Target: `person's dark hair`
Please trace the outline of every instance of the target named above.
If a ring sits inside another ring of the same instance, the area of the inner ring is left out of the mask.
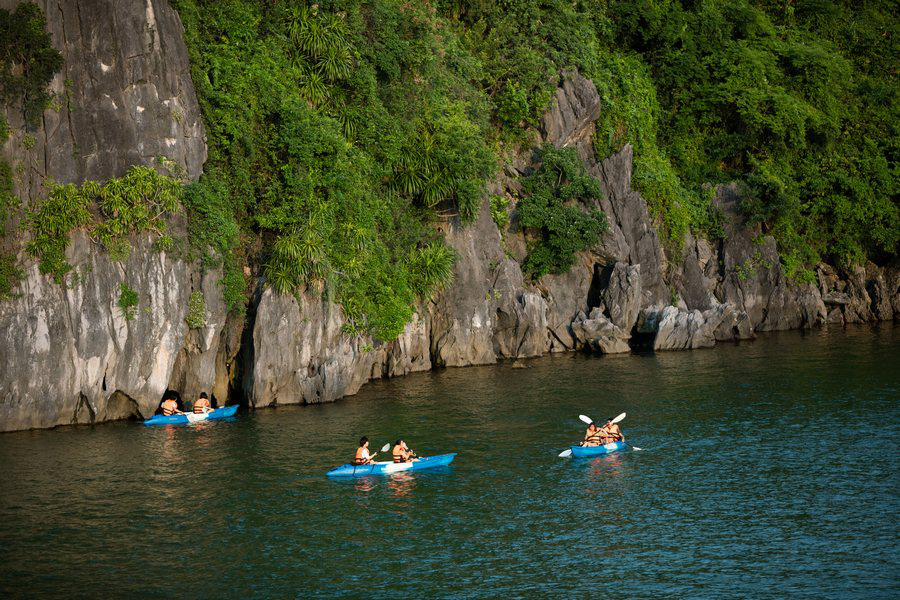
[[[206,392],[201,392],[199,396],[200,399],[208,399],[208,396]]]
[[[359,441],[359,445],[360,447],[364,446],[365,443],[369,441],[367,437],[366,436],[362,436]]]
[[[402,441],[403,440],[399,439],[394,442],[394,446],[401,445]]]
[[[607,420],[607,422],[611,422],[613,419],[613,417],[609,417]]]

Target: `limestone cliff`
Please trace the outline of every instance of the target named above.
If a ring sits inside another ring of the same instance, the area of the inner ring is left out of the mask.
[[[19,257],[28,270],[13,299],[0,303],[0,431],[151,415],[167,388],[191,397],[202,390],[255,407],[331,401],[356,392],[369,380],[439,367],[475,365],[571,350],[618,353],[637,347],[663,350],[708,347],[722,341],[752,338],[757,331],[833,325],[900,316],[900,271],[868,264],[847,272],[822,264],[816,285],[793,283],[783,274],[773,239],[743,220],[736,186],[718,187],[715,201],[724,218],[724,239],[710,240],[688,236],[681,256],[667,256],[644,198],[631,187],[632,149],[628,145],[613,155],[597,161],[592,146],[594,123],[604,109],[594,84],[575,73],[565,73],[535,142],[574,147],[604,193],[595,205],[608,216],[609,227],[598,246],[580,254],[571,271],[529,283],[520,266],[526,254],[526,236],[517,222],[515,203],[521,191],[520,178],[537,168],[535,148],[522,148],[489,186],[490,192],[510,198],[511,224],[501,232],[492,220],[486,198],[474,223],[466,226],[452,219],[442,223],[443,234],[458,254],[453,285],[418,310],[403,334],[392,342],[347,335],[341,308],[316,289],[293,296],[275,294],[258,276],[246,317],[227,316],[218,275],[156,250],[151,235],[134,237],[129,259],[115,262],[82,231],[76,233],[66,255],[76,272],[63,287],[54,283],[23,255]],[[17,192],[25,199],[38,197],[44,178],[76,183],[119,176],[132,164],[150,165],[161,155],[178,164],[188,179],[199,176],[207,152],[178,17],[165,0],[44,0],[43,6],[53,42],[66,58],[63,72],[51,83],[59,101],[34,132],[24,128],[20,116],[6,111],[15,134],[2,150],[15,167]],[[135,318],[128,319],[116,302],[122,282],[138,292]],[[203,325],[191,329],[186,322],[192,293],[203,292]],[[183,235],[183,225],[175,219],[172,232]]]
[[[154,250],[150,235],[133,238],[129,259],[116,263],[81,230],[74,235],[66,256],[75,269],[62,287],[40,273],[36,264],[20,255],[26,274],[11,300],[0,302],[0,431],[115,419],[152,413],[174,376],[191,382],[202,376],[206,390],[213,381],[225,317],[217,276]],[[72,184],[121,176],[131,165],[154,165],[163,156],[189,179],[199,177],[206,155],[205,135],[193,86],[179,17],[165,0],[45,0],[40,3],[53,44],[63,55],[65,65],[49,86],[56,99],[36,129],[26,128],[20,111],[6,108],[12,134],[2,152],[13,168],[15,190],[26,203],[42,195],[45,179]],[[205,293],[205,326],[190,331],[185,322],[191,292]],[[137,316],[128,321],[117,303],[122,282],[138,293]],[[19,2],[2,0],[0,7],[11,9]],[[173,222],[172,233],[183,233],[183,225]],[[199,389],[199,382],[184,385],[191,392]]]

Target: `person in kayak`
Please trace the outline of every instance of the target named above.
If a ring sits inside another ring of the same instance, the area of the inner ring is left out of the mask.
[[[354,464],[359,465],[370,464],[374,462],[374,457],[377,453],[370,455],[368,449],[369,441],[367,437],[363,436],[359,442],[359,447],[356,452],[354,460]]]
[[[198,399],[193,403],[193,407],[192,409],[194,413],[202,414],[210,411],[211,409],[210,401],[206,392],[201,392]]]
[[[392,450],[393,461],[397,463],[409,462],[413,459],[418,457],[413,451],[412,452],[403,440],[397,440],[394,444]]]
[[[620,441],[624,442],[624,436],[619,428],[618,424],[612,422],[614,418],[610,417],[604,426],[600,429],[601,443],[604,444]]]
[[[162,402],[161,406],[162,414],[166,416],[171,416],[175,414],[184,414],[178,407],[177,401],[174,398],[170,397]]]
[[[601,430],[593,422],[589,424],[585,433],[585,437],[581,445],[585,447],[599,446],[602,443],[601,438]]]

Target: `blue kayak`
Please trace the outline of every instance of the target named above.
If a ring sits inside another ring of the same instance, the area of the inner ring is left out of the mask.
[[[233,405],[226,407],[212,410],[205,413],[197,413],[177,414],[169,416],[157,415],[144,421],[144,425],[167,425],[195,423],[208,420],[216,420],[234,416],[240,405]]]
[[[414,461],[402,463],[386,462],[379,462],[363,465],[346,464],[329,471],[326,475],[330,477],[353,477],[383,474],[389,474],[398,472],[418,470],[449,465],[455,458],[456,452],[428,457],[421,457]]]
[[[570,446],[573,458],[591,457],[619,451],[627,449],[628,445],[624,442],[612,442],[604,445],[587,447],[579,446]]]

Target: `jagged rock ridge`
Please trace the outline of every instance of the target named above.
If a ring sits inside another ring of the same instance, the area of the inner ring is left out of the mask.
[[[581,254],[570,272],[527,283],[520,267],[527,246],[514,211],[520,176],[537,167],[534,149],[524,149],[489,186],[492,193],[508,195],[513,206],[509,230],[498,231],[485,201],[473,226],[450,221],[443,225],[447,241],[458,253],[454,285],[423,307],[398,339],[388,343],[346,335],[342,310],[312,289],[296,297],[275,294],[259,280],[245,321],[226,316],[218,276],[154,250],[149,236],[134,238],[130,259],[117,264],[82,233],[76,233],[67,255],[78,274],[66,288],[52,283],[31,263],[16,299],[0,304],[0,431],[150,415],[167,388],[192,396],[205,388],[223,400],[229,393],[255,407],[331,401],[356,392],[367,380],[446,366],[464,366],[573,350],[622,353],[639,344],[660,350],[708,347],[720,341],[750,338],[758,331],[891,318],[900,314],[900,270],[867,265],[846,273],[821,264],[816,285],[791,283],[782,273],[773,239],[742,221],[737,187],[720,186],[715,202],[725,217],[725,239],[712,241],[687,236],[682,257],[667,258],[643,197],[631,188],[632,147],[599,161],[593,155],[594,122],[604,109],[593,83],[574,73],[566,73],[542,125],[542,142],[575,147],[589,174],[599,179],[604,193],[596,205],[608,215],[610,227],[597,247]],[[178,17],[164,0],[43,2],[54,43],[65,52],[66,69],[53,88],[65,93],[65,78],[73,82],[71,106],[45,117],[34,148],[24,153],[19,135],[3,149],[7,158],[23,157],[36,167],[16,187],[25,197],[36,193],[43,176],[70,183],[119,176],[131,164],[151,164],[158,152],[177,162],[191,178],[199,174],[206,152]],[[185,321],[190,293],[200,290],[205,298],[205,326],[190,330]],[[135,288],[140,300],[136,319],[127,321],[117,305],[119,283]]]

